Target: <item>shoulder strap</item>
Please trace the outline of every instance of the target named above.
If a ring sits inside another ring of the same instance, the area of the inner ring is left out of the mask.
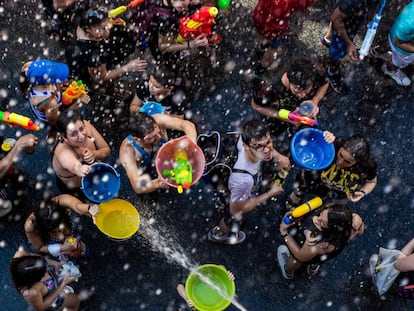
[[[248,174],[254,178],[255,178],[255,175],[254,175],[250,172],[246,170],[232,168],[231,171],[231,172],[238,173],[243,173]]]
[[[142,162],[144,166],[148,166],[149,165],[151,161],[151,157],[150,156],[145,149],[140,146],[140,145],[136,143],[132,136],[133,135],[128,135],[127,138],[130,143],[142,156],[143,157]]]
[[[62,87],[62,84],[60,83],[58,83],[56,88],[52,94],[47,100],[44,104],[46,105],[50,103],[56,96],[59,91],[61,91]]]

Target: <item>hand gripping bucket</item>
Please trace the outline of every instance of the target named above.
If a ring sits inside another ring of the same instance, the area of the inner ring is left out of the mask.
[[[205,264],[192,271],[188,277],[185,284],[186,295],[194,304],[196,309],[202,311],[220,311],[226,309],[231,303],[235,295],[235,285],[234,281],[230,280],[228,276],[228,272],[224,267],[213,264]]]
[[[81,184],[82,190],[86,197],[91,201],[97,203],[108,201],[116,196],[120,188],[120,178],[119,174],[111,165],[104,163],[95,163],[91,165],[91,169],[89,173],[81,179]]]
[[[95,223],[99,230],[110,238],[117,240],[124,240],[130,238],[138,231],[140,223],[140,217],[136,208],[128,201],[120,199],[112,199],[112,200],[99,204],[100,209],[99,213],[95,217]]]
[[[293,160],[301,169],[316,170],[322,170],[328,167],[334,159],[335,155],[335,149],[333,144],[328,144],[323,137],[323,132],[320,130],[312,128],[306,128],[297,132],[293,137],[290,144],[290,148]]]

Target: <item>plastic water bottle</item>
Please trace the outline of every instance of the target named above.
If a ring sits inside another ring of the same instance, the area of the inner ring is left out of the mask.
[[[302,102],[304,103],[300,104],[299,109],[298,111],[300,115],[307,117],[310,117],[312,115],[313,111],[313,104],[310,102]]]

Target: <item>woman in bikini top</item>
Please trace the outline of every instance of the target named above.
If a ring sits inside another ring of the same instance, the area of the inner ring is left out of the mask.
[[[61,114],[56,124],[58,136],[55,146],[52,152],[52,167],[58,179],[69,189],[73,189],[80,188],[81,184],[81,178],[90,172],[90,164],[108,159],[111,153],[111,149],[103,137],[91,123],[82,119],[80,115],[76,111],[70,110]]]
[[[70,293],[65,293],[64,288],[79,277],[71,277],[68,273],[59,284],[55,270],[59,264],[51,261],[46,261],[43,257],[29,253],[23,250],[18,250],[10,263],[10,273],[14,286],[19,293],[25,300],[29,304],[36,310],[46,310],[50,311],[59,310],[65,310],[70,311],[75,310],[79,310],[80,300],[76,294]]]

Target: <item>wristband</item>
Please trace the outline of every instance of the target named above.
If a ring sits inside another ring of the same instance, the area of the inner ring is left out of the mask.
[[[56,257],[62,254],[60,247],[61,247],[61,244],[57,244],[57,243],[55,244],[49,244],[48,246],[48,250],[50,254]]]
[[[190,49],[190,40],[188,40],[187,43],[188,49]]]
[[[88,205],[88,211],[90,211],[90,208],[95,204],[91,203],[89,204]]]
[[[288,233],[283,234],[281,235],[283,239],[284,238],[288,236]]]
[[[363,190],[358,190],[363,193],[364,197],[368,196],[367,195],[367,193]]]

